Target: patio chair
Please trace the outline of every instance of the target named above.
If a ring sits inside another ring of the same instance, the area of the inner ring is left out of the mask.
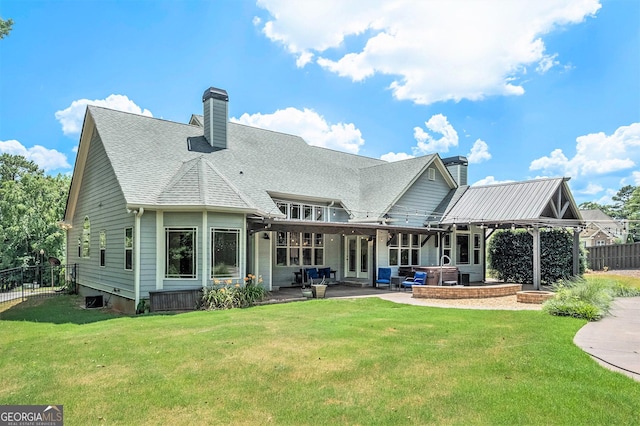
[[[304,282],[311,281],[312,283],[315,278],[315,280],[319,279],[319,275],[318,270],[317,268],[305,268],[304,273],[305,271],[305,278]]]
[[[409,279],[404,281],[401,283],[401,287],[405,289],[408,288],[412,288],[413,285],[425,285],[427,274],[426,272],[418,271],[419,272],[415,272],[413,279]]]
[[[376,283],[376,287],[391,287],[391,268],[378,268],[378,273]]]
[[[319,278],[329,280],[330,278],[331,272],[331,268],[329,267],[325,267],[323,268],[319,268],[318,271],[318,276]]]

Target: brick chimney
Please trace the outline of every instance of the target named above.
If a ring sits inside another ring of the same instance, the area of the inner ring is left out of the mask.
[[[223,149],[227,148],[227,134],[228,112],[228,95],[225,90],[213,87],[209,87],[203,94],[204,122],[204,135],[209,144],[213,147]]]

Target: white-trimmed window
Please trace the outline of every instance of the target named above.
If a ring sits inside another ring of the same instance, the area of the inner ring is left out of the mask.
[[[419,234],[398,233],[392,235],[388,245],[389,249],[389,266],[418,266],[420,263],[420,241]]]
[[[83,224],[82,237],[82,258],[90,258],[90,221],[88,217],[89,216],[85,216]]]
[[[174,278],[193,279],[197,277],[197,252],[196,248],[197,236],[197,229],[194,227],[187,227],[183,228],[165,228],[166,238],[166,253],[165,278]]]
[[[470,234],[464,233],[462,234],[456,234],[456,264],[470,264]]]
[[[481,254],[482,242],[482,238],[481,234],[477,233],[473,234],[473,264],[478,266],[481,262]]]
[[[133,270],[133,251],[134,245],[133,228],[129,227],[124,229],[124,250],[125,254],[124,267],[125,270]]]
[[[447,256],[450,260],[451,256],[451,234],[446,233],[448,234],[444,234],[443,249],[443,255]],[[446,258],[445,261],[446,263]]]
[[[276,264],[279,266],[296,266],[300,265],[307,266],[315,266],[324,265],[324,238],[323,234],[319,233],[278,232],[276,244]]]
[[[327,211],[328,207],[323,205],[305,204],[280,200],[276,200],[276,204],[280,212],[286,215],[286,219],[293,220],[311,221],[326,222],[328,216]]]
[[[99,236],[99,240],[100,262],[100,267],[105,267],[106,263],[106,230],[101,230]]]
[[[211,251],[211,266],[212,264],[211,274],[212,278],[240,278],[240,229],[221,229],[215,228],[211,230],[211,240],[212,244]]]

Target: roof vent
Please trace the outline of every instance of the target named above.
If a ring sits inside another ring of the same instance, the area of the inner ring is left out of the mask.
[[[207,141],[212,147],[222,149],[227,148],[227,134],[228,112],[228,95],[225,90],[213,87],[209,87],[203,94],[204,122],[204,135]]]

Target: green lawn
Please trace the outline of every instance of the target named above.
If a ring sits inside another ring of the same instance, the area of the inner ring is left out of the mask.
[[[573,336],[586,321],[547,315],[537,311],[489,311],[444,309],[394,304],[375,298],[347,300],[317,300],[226,311],[119,317],[104,311],[81,311],[79,297],[65,296],[38,302],[25,302],[0,313],[0,404],[64,404],[66,425],[113,424],[572,424],[637,424],[640,408],[640,383],[602,368],[572,343]]]

